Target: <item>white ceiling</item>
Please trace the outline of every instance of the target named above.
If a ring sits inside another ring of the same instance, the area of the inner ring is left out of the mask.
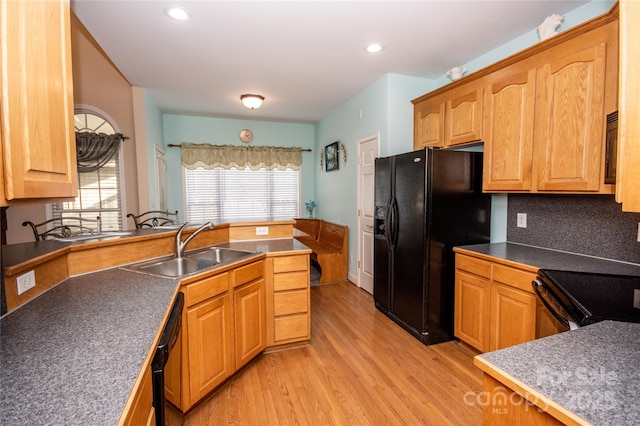
[[[132,85],[146,88],[162,111],[172,113],[292,122],[314,123],[347,101],[388,72],[432,79],[442,77],[448,69],[465,63],[535,28],[548,16],[555,13],[562,15],[588,2],[575,0],[495,1],[185,1],[128,1],[72,0],[72,9],[104,50]],[[267,97],[262,108],[251,112],[240,104],[239,96],[244,93],[256,93]],[[178,22],[167,17],[162,10],[171,5],[184,7],[193,18],[187,22]],[[372,56],[363,50],[372,41],[385,46],[381,53]]]

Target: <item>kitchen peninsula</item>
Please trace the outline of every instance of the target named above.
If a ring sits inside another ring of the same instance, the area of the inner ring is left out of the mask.
[[[568,424],[631,425],[640,423],[640,410],[637,403],[637,396],[640,392],[640,363],[640,346],[638,342],[640,324],[609,321],[603,321],[577,330],[548,337],[498,351],[479,355],[475,359],[475,365],[485,372],[483,424]]]
[[[9,313],[0,320],[0,418],[3,424],[127,424],[140,394],[146,392],[144,385],[151,360],[177,291],[187,292],[187,305],[189,298],[187,287],[212,271],[182,279],[161,277],[124,270],[118,267],[131,263],[171,254],[175,230],[135,230],[131,234],[74,243],[53,241],[20,244],[3,247],[7,293],[15,292],[15,277],[29,270],[35,270],[36,290],[42,284],[45,289],[34,298],[25,293],[19,297],[8,297]],[[243,280],[236,271],[252,269],[259,277],[267,331],[262,348],[305,343],[309,338],[309,249],[292,238],[293,221],[259,223],[225,224],[204,232],[193,240],[193,249],[214,245],[251,247],[255,255],[213,270],[216,276],[229,276],[229,300],[233,300],[234,292],[244,287],[232,285]],[[295,259],[295,272],[278,271],[282,275],[301,281],[298,285],[307,294],[305,309],[279,315],[274,312],[274,265],[291,263],[289,259]],[[183,411],[203,397],[191,398],[188,390],[182,389]],[[182,341],[187,340],[189,322],[184,308]],[[256,236],[256,227],[268,228],[268,236]],[[187,348],[182,344],[183,368],[188,357]],[[299,326],[278,328],[283,323]]]

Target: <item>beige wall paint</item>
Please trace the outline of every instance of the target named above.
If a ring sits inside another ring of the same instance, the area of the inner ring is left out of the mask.
[[[136,148],[136,137],[134,125],[133,99],[132,86],[112,63],[80,21],[72,14],[72,24],[71,31],[74,86],[74,103],[78,105],[93,106],[104,112],[114,120],[120,132],[129,137],[124,143],[124,183],[125,197],[123,201],[124,213],[139,211],[138,195]],[[23,221],[28,220],[38,223],[44,221],[46,216],[44,203],[24,206],[14,206],[7,209],[7,244],[34,241],[31,230],[21,225]],[[132,228],[133,224],[126,217],[122,220],[124,228]]]
[[[72,37],[74,88],[75,103],[97,107],[109,115],[116,123],[121,133],[130,138],[123,142],[124,164],[125,214],[129,212],[138,212],[138,197],[136,155],[136,140],[134,132],[133,96],[131,85],[111,62],[81,23],[75,16],[72,22]],[[129,224],[125,222],[123,226],[127,228]]]
[[[144,93],[144,89],[136,86],[132,88],[135,131],[135,137],[140,143],[136,144],[137,150],[137,171],[138,199],[139,211],[142,212],[152,210],[150,200],[150,188],[148,168],[147,147],[146,143],[141,143],[147,139]]]

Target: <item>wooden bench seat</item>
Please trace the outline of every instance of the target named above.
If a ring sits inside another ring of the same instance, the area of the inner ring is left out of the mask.
[[[297,230],[301,231],[302,235],[297,235],[294,237],[312,250],[311,258],[319,264],[321,269],[320,283],[326,283],[343,281],[347,281],[348,265],[348,226],[339,225],[319,219],[306,218],[304,219],[296,219],[296,225],[294,225]]]

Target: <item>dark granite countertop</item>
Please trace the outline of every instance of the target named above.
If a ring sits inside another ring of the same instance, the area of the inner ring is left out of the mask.
[[[112,425],[117,423],[162,323],[164,316],[170,308],[178,287],[178,280],[167,279],[113,269],[70,278],[0,320],[0,425]]]
[[[559,334],[493,352],[477,355],[478,359],[487,361],[498,369],[492,372],[481,366],[484,371],[500,380],[500,375],[506,373],[521,382],[530,396],[537,399],[540,407],[544,409],[544,397],[556,403],[588,422],[597,425],[629,425],[640,424],[640,407],[637,399],[640,392],[640,324],[606,321],[572,331]]]
[[[178,290],[179,280],[164,278],[114,268],[70,278],[0,319],[0,425],[17,425],[48,424],[63,425],[112,425],[117,423],[155,338]],[[298,251],[306,253],[310,250],[293,238],[267,240],[229,242],[218,246],[268,253]],[[53,241],[26,244],[46,252],[71,244]]]
[[[522,264],[533,266],[542,269],[553,269],[584,272],[626,275],[640,275],[640,265],[570,253],[513,243],[494,243],[462,246],[458,247],[472,252]]]

